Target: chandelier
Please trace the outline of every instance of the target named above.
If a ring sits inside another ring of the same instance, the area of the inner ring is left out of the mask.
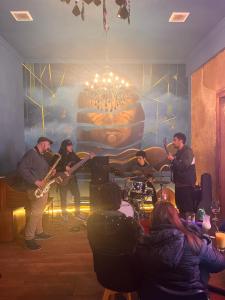
[[[89,99],[91,105],[99,110],[107,112],[112,112],[120,108],[125,105],[130,95],[130,83],[124,79],[118,76],[112,72],[104,72],[102,75],[96,74],[91,82],[87,81],[85,84],[85,91],[84,89],[85,98]]]
[[[107,21],[107,15],[106,0],[76,0],[72,12],[75,17],[80,16],[83,21],[85,20],[85,5],[88,5],[92,3],[96,5],[97,6],[102,6],[103,26],[105,31],[109,31],[109,25]],[[128,20],[128,24],[130,24],[130,1],[132,0],[115,0],[116,5],[120,6],[117,13],[117,17],[125,20],[126,19]],[[66,4],[70,4],[71,0],[61,0],[61,2],[65,2]],[[78,3],[80,2],[81,4]]]

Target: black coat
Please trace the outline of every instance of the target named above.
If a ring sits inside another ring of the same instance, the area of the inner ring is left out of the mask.
[[[222,271],[225,267],[225,257],[212,246],[206,239],[202,238],[202,243],[201,250],[199,255],[195,255],[189,245],[183,233],[170,225],[166,225],[152,230],[149,236],[145,238],[143,242],[139,244],[136,254],[140,268],[143,272],[143,281],[142,288],[146,290],[152,285],[160,285],[169,289],[183,291],[205,289],[206,285],[205,281],[208,273]]]
[[[178,185],[190,186],[194,186],[196,181],[196,175],[195,160],[193,152],[191,148],[185,145],[182,150],[178,150],[172,163],[173,180],[175,184],[175,185],[180,186]]]
[[[72,166],[79,162],[81,160],[75,152],[71,152],[71,153],[64,154],[59,162],[58,166],[57,167],[57,171],[60,172],[64,172],[66,169],[66,167],[69,163],[71,167]]]

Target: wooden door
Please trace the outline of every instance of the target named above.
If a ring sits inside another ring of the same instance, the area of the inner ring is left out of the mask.
[[[217,95],[217,152],[217,157],[216,161],[217,165],[217,196],[220,201],[221,209],[221,213],[224,218],[225,216],[225,91],[222,92]]]

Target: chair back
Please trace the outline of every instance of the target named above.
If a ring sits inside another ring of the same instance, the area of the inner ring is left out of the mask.
[[[139,276],[134,257],[134,253],[138,241],[139,231],[136,221],[132,218],[124,216],[121,212],[105,212],[103,213],[96,213],[89,217],[87,225],[88,239],[93,252],[94,266],[98,281],[106,288],[120,292],[131,292],[136,290],[139,284]]]

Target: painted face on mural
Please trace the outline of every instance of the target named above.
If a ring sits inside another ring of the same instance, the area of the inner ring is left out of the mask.
[[[141,104],[137,102],[137,99],[128,99],[126,105],[124,105],[117,110],[115,110],[112,112],[106,112],[96,109],[95,111],[89,112],[78,113],[77,119],[80,124],[86,124],[86,128],[81,126],[78,135],[78,140],[90,142],[97,147],[98,145],[104,148],[105,147],[109,149],[114,148],[125,147],[134,143],[141,140],[143,136],[143,127],[144,113]],[[86,99],[87,106],[91,104]]]
[[[122,112],[114,113],[98,113],[96,112],[92,113],[88,113],[87,115],[91,123],[95,124],[96,128],[90,131],[90,135],[91,139],[110,146],[117,147],[124,144],[128,140],[130,139],[132,132],[132,128],[130,125],[135,119],[135,110],[127,110]]]

